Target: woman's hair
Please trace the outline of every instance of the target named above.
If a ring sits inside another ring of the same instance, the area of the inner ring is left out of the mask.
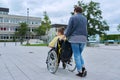
[[[62,34],[64,34],[64,28],[62,27],[63,28],[58,28],[57,31],[58,32]]]
[[[82,8],[79,6],[75,6],[74,9],[74,11],[78,13],[82,13]]]

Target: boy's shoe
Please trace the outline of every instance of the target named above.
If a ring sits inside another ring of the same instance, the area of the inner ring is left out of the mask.
[[[63,69],[67,68],[66,67],[66,66],[65,62],[62,62]]]

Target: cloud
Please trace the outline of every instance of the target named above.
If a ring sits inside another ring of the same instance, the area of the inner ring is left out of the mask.
[[[53,21],[61,22],[59,23],[66,22],[62,20],[62,18],[65,19],[63,18],[69,19],[67,18],[71,16],[70,12],[73,11],[73,6],[76,2],[77,4],[77,1],[71,0],[72,1],[68,0],[61,0],[57,1],[53,0],[2,0],[2,1],[5,5],[6,8],[6,4],[10,9],[10,14],[23,15],[27,15],[27,8],[29,8],[29,15],[32,16],[41,17],[43,16],[43,12],[46,11],[47,11],[47,12],[49,16],[53,22],[51,23],[56,23]]]
[[[1,0],[0,2],[0,6],[3,7],[9,7],[9,1],[5,0]]]
[[[29,8],[29,15],[32,16],[39,17],[43,17],[43,11],[47,11],[48,15],[50,18],[53,24],[54,23],[62,23],[67,24],[70,16],[71,16],[70,12],[73,11],[73,6],[80,0],[1,0],[0,2],[0,6],[5,7],[11,8],[10,9],[10,14],[23,15],[27,15],[27,8]],[[120,24],[119,16],[120,14],[120,10],[119,5],[120,1],[118,0],[115,1],[111,0],[93,0],[91,1],[97,2],[101,3],[100,4],[101,9],[103,13],[102,12],[103,17],[108,23],[111,27],[112,29],[112,24]],[[84,0],[84,2],[89,2],[92,0]],[[115,26],[117,25],[113,25]]]
[[[117,29],[118,24],[112,24],[110,26],[110,30],[106,32],[108,33],[106,34],[120,34],[120,33]]]
[[[111,0],[92,0],[92,1],[101,3],[100,4],[100,8],[102,11],[102,15],[105,20],[110,24],[108,25],[115,24],[119,24],[120,22],[119,18],[120,12],[120,8],[118,7],[120,3],[120,1],[118,0],[115,1]],[[84,2],[90,2],[90,0],[84,0]]]
[[[56,17],[52,17],[51,20],[54,24],[58,24],[56,23],[61,24],[59,23],[63,24],[67,24],[69,19],[69,14],[68,16]]]
[[[120,2],[120,1],[115,1],[115,3],[113,3],[113,1],[108,2],[110,1],[106,1],[103,6],[102,8],[103,12],[103,15],[105,19],[110,23],[108,24],[119,24],[120,23],[119,16],[120,14],[120,10],[118,6]]]

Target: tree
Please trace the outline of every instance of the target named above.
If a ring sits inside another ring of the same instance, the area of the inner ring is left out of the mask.
[[[44,13],[44,17],[42,23],[46,29],[47,30],[49,30],[51,26],[51,22],[48,16],[46,10]]]
[[[117,26],[117,30],[120,32],[120,24]]]
[[[50,28],[51,24],[51,22],[47,14],[47,12],[44,12],[44,16],[43,14],[44,17],[42,21],[41,20],[41,24],[35,31],[38,36],[39,36],[47,34],[47,32]]]
[[[23,23],[19,23],[19,25],[20,25],[15,33],[15,35],[20,37],[21,45],[22,43],[24,38],[27,33],[28,29],[28,25],[24,22]]]
[[[83,1],[78,1],[78,6],[81,6],[83,9],[83,16],[84,14],[87,18],[87,22],[88,22],[87,26],[88,32],[88,37],[92,36],[96,34],[99,34],[101,36],[103,34],[104,34],[106,33],[104,32],[109,30],[109,27],[106,21],[104,19],[103,21],[102,12],[100,9],[100,3],[95,2],[91,1],[88,3],[83,3]]]
[[[120,33],[120,23],[117,27],[117,29]],[[120,40],[120,34],[118,37],[118,40]],[[120,42],[119,41],[119,43],[120,43]]]

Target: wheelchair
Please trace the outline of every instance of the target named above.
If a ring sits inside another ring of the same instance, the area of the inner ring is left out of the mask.
[[[52,48],[48,53],[47,59],[46,60],[47,68],[50,73],[55,74],[58,69],[60,61],[63,63],[63,69],[66,69],[64,68],[69,69],[67,70],[71,72],[75,71],[76,67],[76,66],[73,56],[71,56],[69,60],[65,61],[62,61],[61,58],[61,50],[62,52],[61,48],[62,50],[61,46],[64,41],[63,39],[62,41],[58,39],[56,47]]]

